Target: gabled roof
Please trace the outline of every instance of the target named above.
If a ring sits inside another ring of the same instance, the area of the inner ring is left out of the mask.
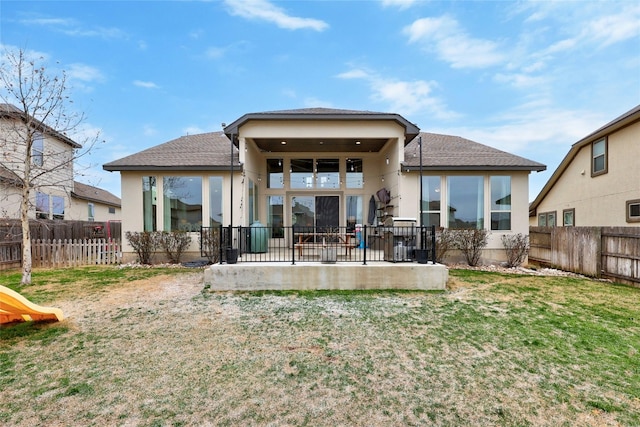
[[[422,162],[424,170],[441,170],[445,171],[454,170],[508,170],[543,171],[547,167],[540,163],[490,147],[461,137],[422,132],[405,147],[405,167],[410,170],[419,170],[420,159],[419,155],[420,151],[419,142],[420,136],[422,139]]]
[[[409,141],[415,137],[419,132],[419,128],[398,114],[366,111],[338,109],[324,108],[305,108],[303,109],[281,110],[246,114],[224,128],[224,133],[231,139],[231,135],[237,135],[240,127],[250,121],[255,120],[285,120],[289,121],[298,120],[340,120],[351,121],[355,120],[388,121],[394,121],[405,128],[405,140]]]
[[[74,182],[74,188],[70,195],[73,197],[91,202],[95,202],[117,207],[121,207],[121,199],[108,191],[89,185],[75,181]]]
[[[536,209],[562,175],[581,149],[586,146],[597,140],[615,132],[636,122],[640,121],[640,104],[633,108],[598,129],[572,145],[569,151],[559,165],[542,189],[538,195],[530,205],[530,215],[535,215]]]
[[[123,158],[104,164],[102,168],[108,171],[159,170],[226,170],[230,169],[229,161],[231,149],[231,142],[221,131],[215,132],[184,136],[150,148]],[[233,147],[235,168],[238,166],[238,153],[237,148]]]
[[[69,145],[74,149],[83,147],[71,139],[67,136],[61,133],[56,130],[33,117],[31,119],[36,129],[45,134],[56,138]],[[27,121],[27,117],[24,112],[12,104],[0,103],[0,117],[7,117],[20,120],[24,123]]]

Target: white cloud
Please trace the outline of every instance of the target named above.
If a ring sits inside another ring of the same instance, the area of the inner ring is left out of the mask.
[[[420,43],[426,51],[435,51],[439,58],[451,64],[452,68],[483,68],[492,66],[502,63],[505,59],[505,55],[501,53],[499,44],[489,40],[471,38],[455,19],[447,16],[442,16],[435,18],[423,18],[415,21],[403,30],[404,34],[408,36],[410,43]]]
[[[527,74],[521,73],[515,73],[509,74],[499,73],[494,76],[494,81],[501,83],[505,83],[517,88],[527,88],[541,85],[547,81],[547,79],[543,77],[539,76],[532,76]]]
[[[443,102],[432,94],[433,89],[438,86],[436,82],[420,80],[408,81],[404,81],[382,77],[376,74],[363,69],[354,68],[354,69],[337,75],[338,78],[345,79],[358,79],[366,81],[372,91],[371,99],[375,101],[387,104],[390,111],[397,112],[401,114],[408,115],[422,112],[426,112],[439,119],[447,120],[459,116],[455,113],[447,109]]]
[[[603,47],[635,37],[640,36],[640,6],[627,7],[627,8],[619,13],[600,17],[588,23],[582,34],[583,37],[592,39]]]
[[[400,9],[406,9],[410,7],[415,4],[417,0],[382,0],[382,5],[385,7],[397,7]]]
[[[60,32],[69,36],[76,37],[97,37],[107,39],[126,39],[127,35],[123,30],[113,27],[106,27],[84,28],[82,24],[71,18],[43,17],[36,17],[32,18],[27,18],[20,20],[21,24],[29,26],[39,26],[46,27],[54,31]]]
[[[253,19],[262,20],[276,24],[278,27],[291,30],[306,29],[311,29],[317,31],[323,31],[330,26],[324,21],[311,18],[304,18],[288,15],[283,9],[272,4],[266,0],[225,0],[225,3],[229,8],[231,14],[248,19]]]
[[[303,103],[305,107],[310,108],[316,107],[319,108],[335,108],[332,102],[328,101],[321,100],[317,98],[313,97],[309,97],[304,99]]]
[[[135,80],[134,79],[133,84],[138,87],[150,89],[154,89],[159,88],[159,86],[153,82],[137,80]]]
[[[84,82],[99,82],[104,81],[104,76],[99,69],[85,64],[78,63],[74,63],[69,65],[67,73],[70,79],[77,80]]]

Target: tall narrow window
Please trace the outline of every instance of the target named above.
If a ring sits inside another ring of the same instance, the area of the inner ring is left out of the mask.
[[[170,176],[163,178],[163,189],[164,197],[163,201],[164,219],[164,231],[198,231],[202,223],[202,181],[201,177]]]
[[[282,196],[268,196],[267,200],[268,210],[267,226],[271,228],[271,238],[284,238],[284,227],[283,229],[284,221],[283,217],[284,197]]]
[[[347,229],[350,233],[355,230],[355,224],[364,224],[363,211],[363,196],[346,196],[346,203],[347,219],[346,221]]]
[[[350,158],[346,160],[346,188],[363,188],[364,184],[363,179],[363,159],[352,159]]]
[[[297,189],[313,188],[313,183],[314,163],[313,159],[291,159],[290,182],[290,187]]]
[[[318,159],[316,164],[317,172],[317,187],[325,189],[335,189],[340,188],[339,165],[339,159]]]
[[[209,177],[209,211],[210,213],[209,226],[214,227],[220,226],[223,221],[223,177]]]
[[[156,218],[157,204],[157,195],[156,176],[147,176],[143,178],[143,223],[144,231],[157,231],[157,222]]]
[[[248,200],[248,208],[249,224],[253,224],[254,222],[258,220],[259,215],[258,214],[258,208],[257,199],[258,189],[253,180],[249,179],[248,186],[248,193],[249,191]]]
[[[284,188],[283,171],[283,159],[267,159],[267,188],[271,188],[278,189]]]
[[[449,228],[456,229],[484,229],[484,178],[481,176],[451,176],[447,178],[448,208],[448,218]]]
[[[32,163],[37,166],[43,166],[44,162],[44,138],[42,134],[36,131],[33,138],[32,149]]]
[[[88,221],[94,221],[95,217],[95,207],[93,203],[88,203]]]
[[[491,203],[491,230],[511,230],[511,176],[491,176],[490,179]]]
[[[36,218],[41,219],[49,219],[49,209],[50,211],[49,202],[49,197],[46,193],[36,192]]]
[[[599,140],[592,143],[592,176],[596,176],[602,174],[607,173],[607,141],[605,137]]]
[[[440,176],[423,176],[422,180],[422,205],[420,209],[422,217],[422,222],[423,226],[430,226],[434,225],[439,228],[440,224],[441,193],[440,182]]]

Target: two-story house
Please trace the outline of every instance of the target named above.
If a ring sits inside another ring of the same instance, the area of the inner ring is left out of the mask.
[[[585,137],[574,144],[530,206],[530,226],[640,226],[640,104]]]
[[[106,191],[74,181],[74,152],[82,147],[70,138],[35,119],[27,120],[23,112],[12,104],[0,104],[0,217],[9,218],[20,218],[20,206],[22,198],[22,189],[25,176],[26,141],[28,132],[32,135],[31,157],[29,178],[33,190],[30,195],[29,210],[29,217],[33,219],[85,220],[98,220],[103,221],[120,219],[120,201],[118,197]]]

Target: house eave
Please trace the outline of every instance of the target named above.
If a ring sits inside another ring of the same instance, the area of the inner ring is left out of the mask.
[[[187,166],[182,166],[178,165],[174,166],[160,166],[138,165],[127,166],[109,165],[103,165],[103,169],[110,172],[119,171],[193,171],[230,171],[231,169],[230,165],[209,165]],[[234,164],[233,169],[235,171],[243,170],[243,165]]]
[[[546,165],[536,166],[423,166],[422,168],[423,172],[436,171],[440,172],[443,171],[517,171],[540,172],[546,170]],[[421,167],[414,165],[403,165],[401,170],[409,172],[419,171]]]
[[[121,208],[121,204],[114,203],[99,199],[79,195],[76,193],[72,191],[71,194],[72,197],[77,199],[84,200],[90,202],[100,203],[101,204],[114,207]]]

